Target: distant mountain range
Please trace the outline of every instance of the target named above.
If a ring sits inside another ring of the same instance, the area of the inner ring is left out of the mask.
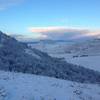
[[[44,53],[36,49],[33,49],[26,44],[27,43],[22,43],[11,37],[6,35],[2,32],[0,30],[0,70],[11,71],[27,73],[31,73],[32,74],[48,76],[63,79],[70,80],[78,82],[98,83],[100,82],[100,73],[83,67],[75,65],[68,63],[62,59],[54,58],[50,56],[46,53]]]

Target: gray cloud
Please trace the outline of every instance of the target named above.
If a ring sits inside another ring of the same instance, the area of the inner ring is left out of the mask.
[[[33,35],[33,36],[37,34],[41,34],[41,36],[44,35],[46,35],[46,38],[49,39],[66,39],[64,40],[69,39],[78,39],[83,38],[87,37],[85,38],[90,37],[99,37],[100,35],[100,30],[92,30],[84,28],[77,28],[73,27],[75,28],[60,27],[32,27],[28,29],[30,30],[29,31],[34,34]],[[41,37],[36,37],[39,38],[43,38]]]
[[[75,28],[71,27],[73,28],[61,27],[30,27],[32,28],[28,28],[28,32],[24,34],[20,35],[21,34],[17,35],[19,34],[9,34],[11,35],[17,39],[17,40],[24,41],[31,41],[43,39],[47,39],[58,40],[74,40],[79,39],[77,40],[85,39],[96,38],[100,38],[100,30],[92,30],[84,28],[77,28],[73,27]]]

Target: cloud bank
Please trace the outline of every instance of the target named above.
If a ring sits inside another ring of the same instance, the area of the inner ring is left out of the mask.
[[[60,26],[62,27],[32,27],[28,28],[29,32],[33,33],[33,37],[36,35],[40,36],[36,38],[39,39],[61,39],[66,40],[67,39],[68,40],[73,39],[88,38],[92,37],[99,38],[100,36],[100,30],[94,30],[83,28],[79,28],[71,27],[73,28],[64,27]]]

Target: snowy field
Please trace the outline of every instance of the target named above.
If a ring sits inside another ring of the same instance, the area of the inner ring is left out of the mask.
[[[16,73],[12,73],[8,72],[0,71],[0,100],[100,100],[100,85],[94,84],[82,84],[69,81],[61,80],[53,78],[39,76],[26,74]]]
[[[69,59],[71,58],[67,59],[66,57],[66,61],[70,62],[71,63],[83,66],[87,68],[94,69],[92,70],[100,71],[100,60],[99,62],[100,56],[90,56],[88,57],[80,57]]]
[[[50,54],[51,56],[61,58],[65,58],[66,61],[73,64],[84,66],[84,67],[98,71],[100,71],[100,60],[99,62],[100,56],[93,56],[81,57],[77,57],[73,58],[73,55],[75,54]]]

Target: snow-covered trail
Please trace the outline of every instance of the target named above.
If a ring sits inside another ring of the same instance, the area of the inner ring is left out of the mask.
[[[90,84],[82,84],[69,81],[61,80],[53,78],[46,77],[33,75],[19,73],[15,73],[0,71],[0,100],[100,100],[100,86],[95,84],[96,85]]]

